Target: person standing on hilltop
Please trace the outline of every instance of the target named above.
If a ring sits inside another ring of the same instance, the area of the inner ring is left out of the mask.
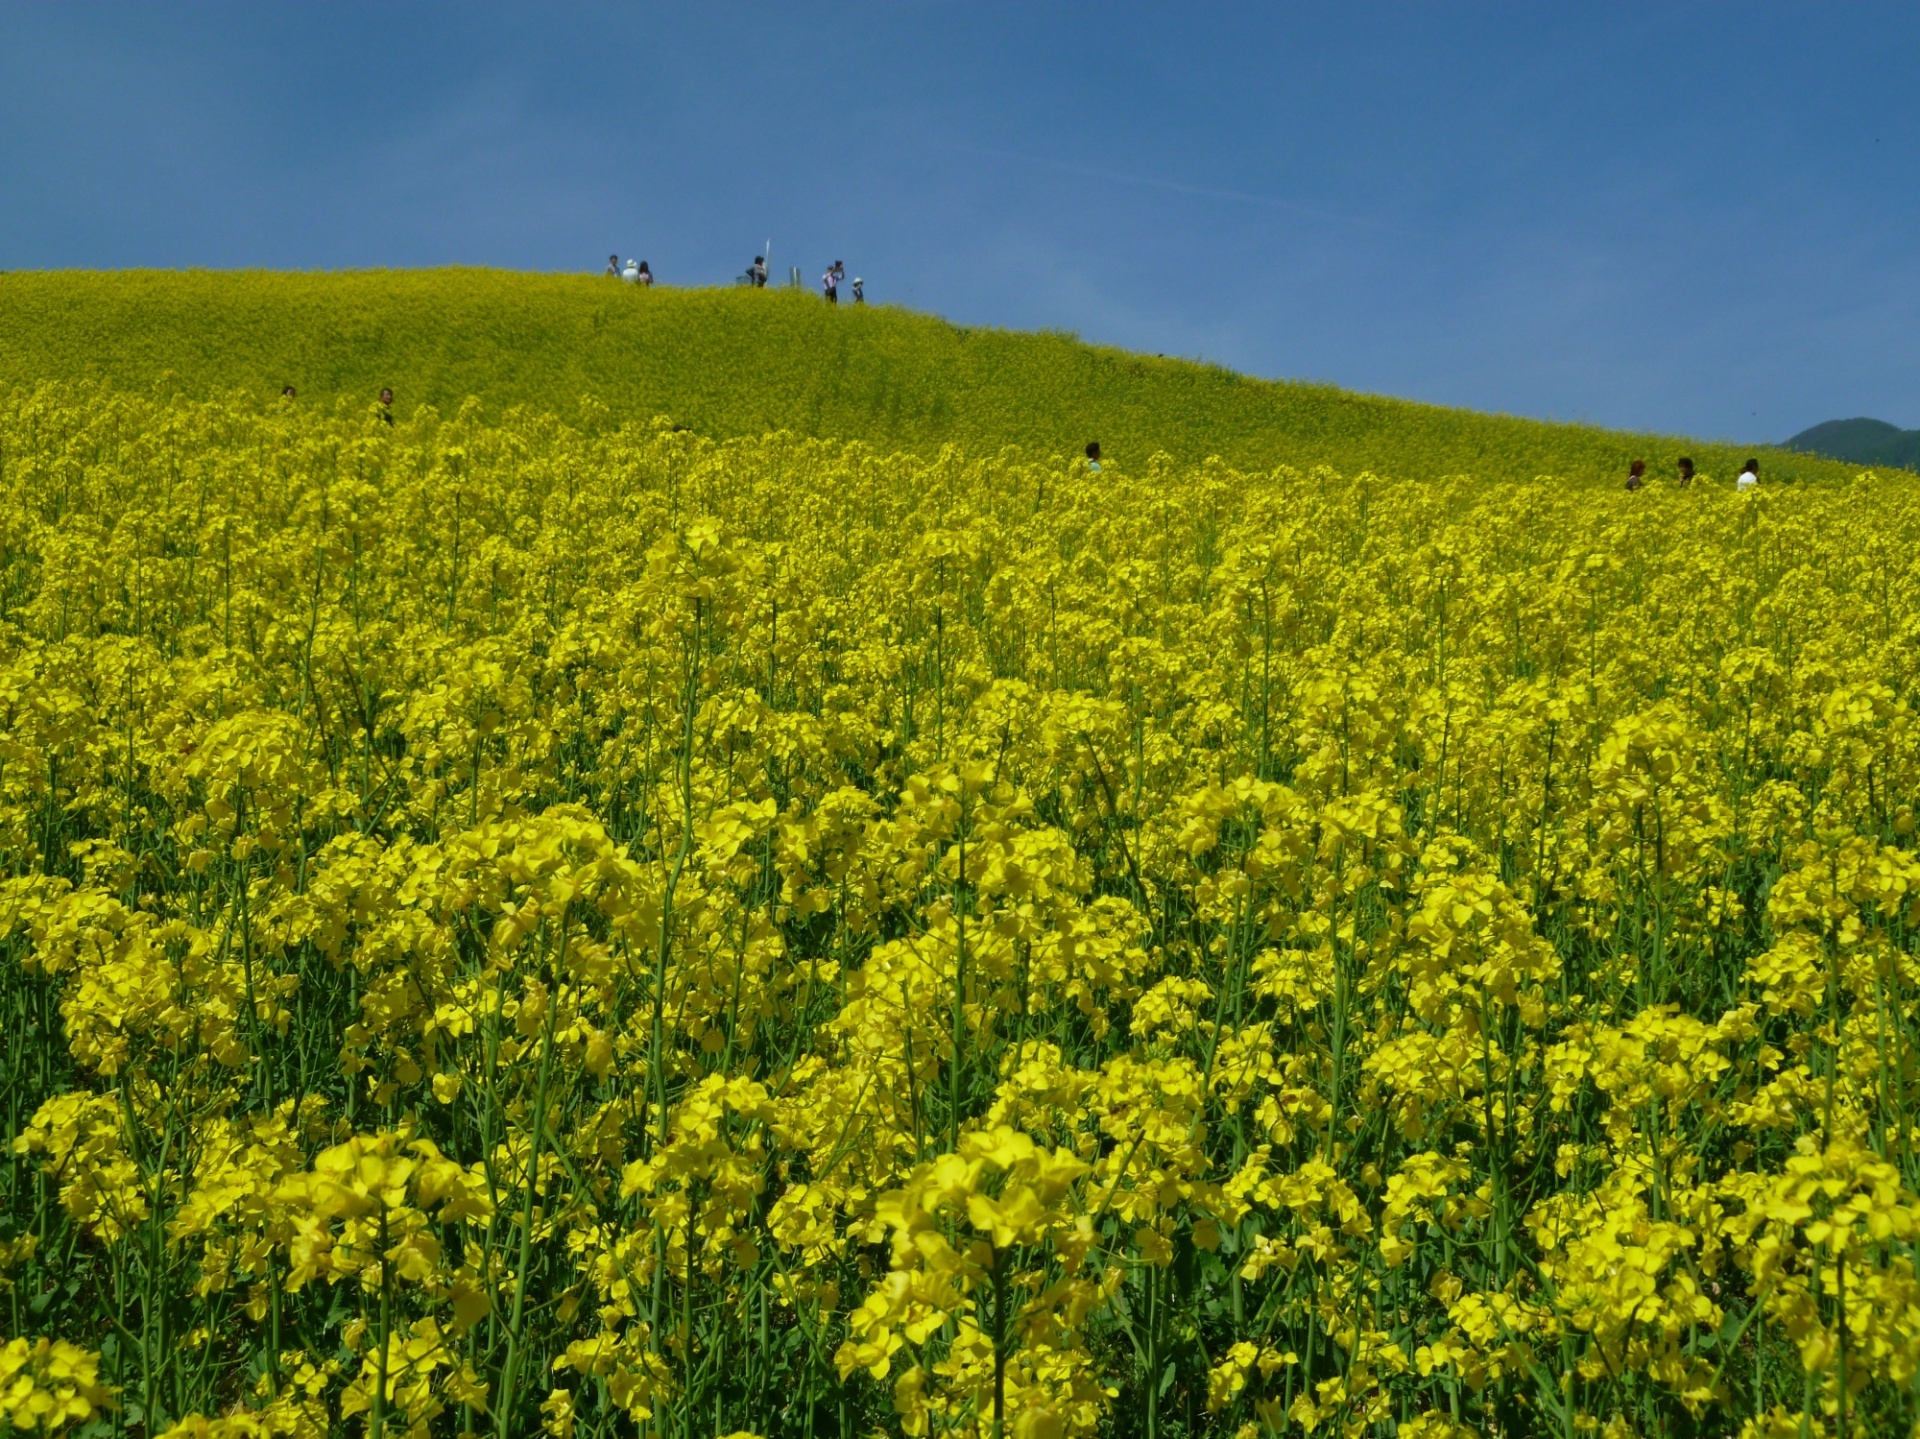
[[[852,283],[852,293],[853,303],[857,305],[864,305],[864,280],[857,276]]]
[[[609,255],[609,261],[605,273],[607,277],[620,278],[620,263],[617,254]]]
[[[641,286],[650,288],[654,284],[654,279],[647,262],[643,260],[639,263],[637,281]]]
[[[768,280],[768,268],[764,255],[756,255],[749,271],[753,288],[765,288]]]
[[[1629,474],[1624,487],[1630,491],[1638,491],[1644,486],[1646,465],[1645,460],[1635,459],[1630,463]]]
[[[828,303],[837,305],[837,293],[839,280],[845,271],[840,260],[835,260],[822,277],[823,296]]]
[[[621,279],[628,283],[638,283],[640,274],[638,263],[630,257],[621,271]]]

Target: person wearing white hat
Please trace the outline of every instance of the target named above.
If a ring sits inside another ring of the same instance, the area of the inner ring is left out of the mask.
[[[636,260],[629,258],[626,262],[621,272],[621,279],[628,283],[640,283],[640,271]]]

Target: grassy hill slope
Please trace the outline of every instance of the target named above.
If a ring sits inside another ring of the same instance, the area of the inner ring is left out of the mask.
[[[124,388],[269,395],[292,382],[305,403],[361,403],[391,384],[402,412],[424,402],[448,411],[472,395],[493,412],[520,404],[570,415],[591,395],[621,419],[666,414],[700,432],[723,437],[781,429],[926,453],[949,441],[981,454],[1011,445],[1036,455],[1073,454],[1091,437],[1125,462],[1163,450],[1184,461],[1215,455],[1242,468],[1319,464],[1407,477],[1454,473],[1489,477],[1618,475],[1636,455],[1664,475],[1679,452],[1692,453],[1704,474],[1731,477],[1741,454],[1727,446],[1523,420],[1351,393],[1328,386],[1252,380],[1222,368],[1086,345],[1067,335],[967,328],[892,307],[830,308],[809,294],[783,291],[636,289],[605,278],[452,269],[331,273],[227,272],[27,272],[0,274],[0,387],[91,377]],[[1774,449],[1769,478],[1842,477],[1852,466]]]
[[[1824,422],[1801,432],[1785,442],[1787,448],[1821,455],[1858,465],[1920,469],[1920,430],[1902,430],[1887,422],[1866,418]]]

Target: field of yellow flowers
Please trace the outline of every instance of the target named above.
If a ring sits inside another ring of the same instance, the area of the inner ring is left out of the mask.
[[[1760,489],[1384,479],[1361,473],[898,454],[777,434],[718,443],[667,426],[421,409],[401,417],[43,387],[0,403],[0,1085],[0,1430],[149,1436],[900,1435],[1763,1436],[1911,1434],[1920,1415],[1916,955],[1920,491],[1910,475]]]
[[[1070,334],[969,327],[888,304],[829,306],[805,291],[628,286],[602,277],[455,268],[321,273],[173,271],[0,272],[0,387],[103,381],[120,390],[201,399],[275,395],[291,383],[305,406],[362,405],[390,385],[407,411],[424,402],[450,414],[474,396],[496,414],[518,405],[572,417],[590,395],[607,421],[645,423],[661,413],[710,438],[754,437],[778,430],[934,457],[948,443],[984,457],[1012,445],[1032,456],[1076,456],[1094,439],[1110,454],[1140,458],[1162,450],[1184,464],[1218,456],[1240,469],[1321,465],[1421,480],[1462,473],[1503,480],[1542,474],[1623,481],[1634,457],[1664,475],[1686,453],[1707,473],[1735,476],[1747,455],[1762,455],[1768,479],[1848,481],[1853,469],[1809,454],[1472,412],[1305,383],[1256,379],[1213,365],[1083,344]]]

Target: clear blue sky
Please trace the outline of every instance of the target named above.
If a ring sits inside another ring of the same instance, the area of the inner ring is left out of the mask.
[[[0,268],[171,266],[326,268],[463,263],[545,270],[600,269],[609,250],[644,257],[667,284],[725,283],[771,236],[775,271],[800,264],[810,283],[837,256],[868,281],[869,294],[973,323],[1071,329],[1092,340],[1474,408],[1740,439],[1778,439],[1819,420],[1863,414],[1920,426],[1920,5],[1237,5],[1081,4],[677,5],[261,4],[0,6]]]

